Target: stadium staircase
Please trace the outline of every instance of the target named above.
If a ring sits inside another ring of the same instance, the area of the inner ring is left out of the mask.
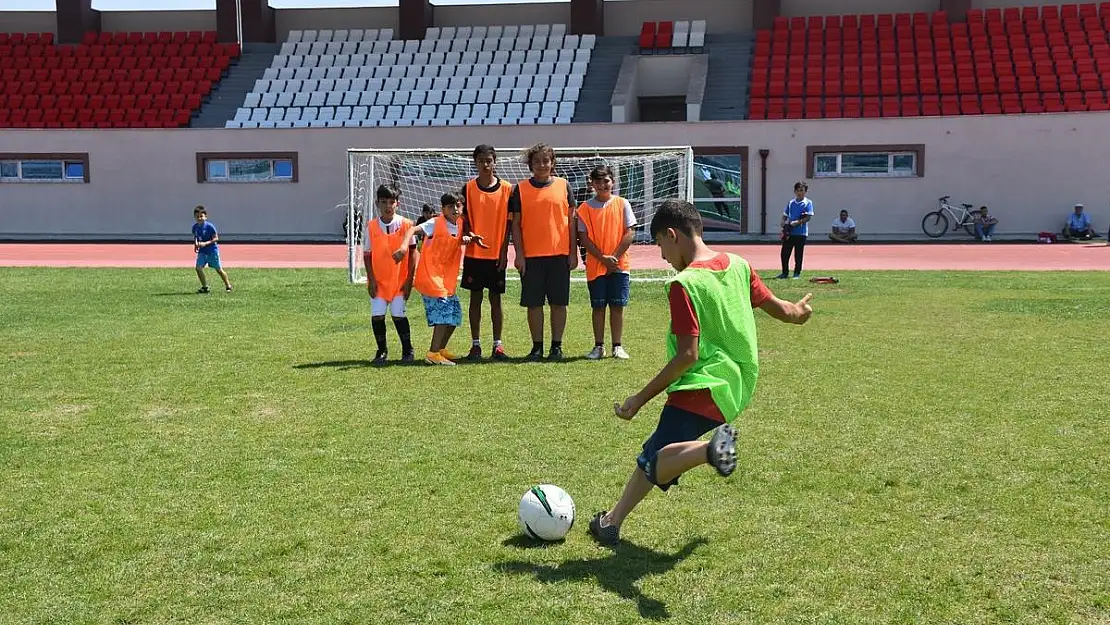
[[[709,64],[706,88],[701,110],[701,120],[741,120],[746,118],[748,98],[749,70],[755,34],[707,34],[705,45],[709,58]]]
[[[238,107],[242,106],[247,93],[253,89],[256,80],[260,79],[280,49],[280,44],[256,43],[247,43],[238,62],[231,65],[225,78],[218,84],[193,120],[191,126],[197,128],[224,128],[227,120],[233,117]]]
[[[582,88],[573,119],[573,123],[607,123],[612,121],[611,100],[622,62],[625,56],[637,53],[637,37],[598,37],[584,80]]]

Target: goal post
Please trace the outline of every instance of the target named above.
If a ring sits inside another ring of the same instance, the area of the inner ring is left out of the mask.
[[[693,201],[694,162],[692,147],[623,147],[556,148],[555,174],[568,180],[578,203],[593,196],[588,180],[589,170],[598,165],[607,165],[615,172],[614,193],[628,200],[636,217],[636,241],[630,249],[633,281],[665,279],[674,273],[656,254],[644,248],[651,243],[648,228],[658,206],[669,198]],[[432,205],[438,215],[441,195],[450,192],[456,193],[476,174],[471,149],[352,149],[348,150],[347,248],[349,281],[363,284],[366,279],[363,261],[363,242],[368,240],[367,225],[376,216],[375,193],[379,184],[395,184],[401,191],[398,213],[415,222],[424,204]],[[497,149],[496,175],[510,185],[528,179],[530,172],[523,156],[525,149]],[[586,278],[580,267],[571,280],[582,281]],[[515,279],[515,272],[509,271],[509,279]]]

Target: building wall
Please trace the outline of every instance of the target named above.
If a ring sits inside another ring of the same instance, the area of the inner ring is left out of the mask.
[[[278,41],[285,41],[290,30],[321,29],[373,29],[392,28],[396,30],[398,25],[397,7],[384,7],[315,9],[286,9],[274,10]]]
[[[47,32],[57,34],[57,23],[55,13],[48,11],[26,11],[22,12],[6,11],[0,11],[0,32],[10,33],[15,32]]]
[[[570,2],[562,3],[537,3],[510,5],[438,5],[434,7],[434,18],[437,26],[509,25],[518,24],[549,24],[560,23],[570,25]]]
[[[638,35],[644,21],[697,20],[707,20],[707,33],[726,33],[743,32],[752,29],[752,0],[685,0],[681,3],[670,0],[635,0],[637,1],[604,2],[606,26],[605,34],[609,36],[621,36]]]
[[[920,235],[920,220],[942,194],[977,205],[987,203],[1001,220],[1000,234],[1059,230],[1073,202],[1084,202],[1101,229],[1109,216],[1103,197],[1105,138],[1110,131],[1110,115],[1095,113],[1048,115],[817,121],[666,123],[515,127],[465,127],[386,129],[5,131],[5,152],[89,152],[91,184],[10,184],[0,189],[0,237],[181,238],[189,224],[194,204],[209,205],[214,220],[229,237],[314,238],[340,234],[343,214],[335,206],[347,198],[346,151],[349,147],[408,148],[444,147],[468,150],[478,143],[493,142],[504,150],[541,141],[574,146],[654,146],[749,147],[752,157],[748,165],[750,222],[758,229],[760,200],[758,149],[768,148],[768,223],[773,224],[795,181],[805,178],[807,145],[925,144],[924,178],[811,180],[811,195],[817,207],[815,226],[822,231],[842,207],[854,214],[863,235]],[[196,152],[299,151],[299,182],[294,184],[202,184],[196,182]]]
[[[214,10],[208,11],[198,10],[196,11],[101,11],[101,29],[106,32],[142,32],[165,31],[216,31],[216,14]]]
[[[890,0],[781,0],[781,14],[789,17],[819,15],[900,13],[911,12],[933,12],[938,10],[940,5],[939,0],[898,0],[894,2]]]

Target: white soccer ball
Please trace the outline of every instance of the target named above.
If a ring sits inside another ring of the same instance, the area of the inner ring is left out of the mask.
[[[575,515],[575,505],[569,494],[558,486],[543,484],[532,488],[523,495],[518,508],[518,520],[522,532],[530,538],[546,541],[557,541],[563,539],[573,526]]]

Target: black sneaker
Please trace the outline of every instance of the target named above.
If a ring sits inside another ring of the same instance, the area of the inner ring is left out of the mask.
[[[232,292],[232,288],[231,286],[227,286],[226,288],[225,286],[225,291],[228,292]]]
[[[378,350],[372,362],[372,365],[379,366],[386,365],[388,356],[386,350]]]
[[[789,275],[786,273],[780,273],[779,275],[775,276],[774,280],[775,279],[788,279]]]
[[[207,286],[203,286],[195,293],[200,294],[205,294],[210,293],[210,288]]]
[[[538,347],[532,349],[526,357],[527,361],[535,362],[543,359],[543,354],[542,347]]]
[[[473,345],[469,352],[465,358],[466,361],[473,362],[479,362],[482,358],[482,351],[481,346]]]
[[[408,350],[403,352],[401,359],[401,363],[411,363],[415,361],[415,356],[413,350]]]
[[[495,345],[495,346],[491,355],[491,360],[498,361],[505,361],[510,360],[504,349],[502,345]]]
[[[735,429],[730,424],[723,424],[714,431],[707,448],[708,461],[718,472],[722,476],[726,477],[732,474],[737,466]]]
[[[547,357],[547,361],[560,361],[564,359],[564,354],[562,349],[560,345],[560,347],[552,347]]]
[[[602,527],[601,522],[602,518],[607,514],[607,510],[596,514],[591,520],[589,524],[589,532],[594,539],[600,544],[608,546],[613,546],[619,543],[620,539],[620,530],[619,526],[608,526]]]

